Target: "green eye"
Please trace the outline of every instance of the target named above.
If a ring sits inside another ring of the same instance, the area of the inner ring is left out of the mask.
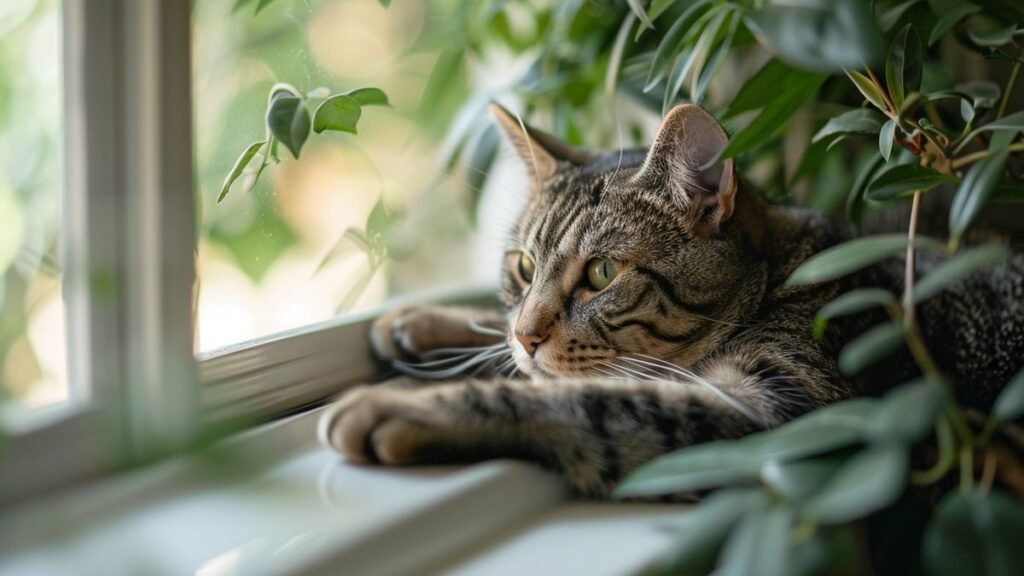
[[[520,257],[518,266],[520,275],[527,284],[532,282],[535,270],[535,263],[531,256],[524,252],[522,252]]]
[[[599,291],[608,286],[618,273],[619,269],[616,263],[612,260],[608,258],[594,258],[588,262],[586,269],[587,278],[592,288]]]

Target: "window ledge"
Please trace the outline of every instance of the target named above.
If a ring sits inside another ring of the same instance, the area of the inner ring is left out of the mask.
[[[437,573],[481,573],[475,567],[504,568],[506,573],[560,573],[573,573],[582,561],[605,574],[632,573],[666,545],[669,535],[663,529],[667,514],[678,516],[679,507],[568,503],[559,479],[530,465],[512,461],[495,461],[467,467],[391,468],[354,466],[315,444],[314,426],[321,410],[313,410],[245,433],[204,454],[180,458],[73,493],[5,513],[0,525],[0,575],[89,573],[106,574],[335,574],[343,566],[346,573],[365,575],[423,574],[424,567],[435,566]],[[630,546],[594,546],[611,538],[628,538]],[[609,557],[596,565],[590,560]]]

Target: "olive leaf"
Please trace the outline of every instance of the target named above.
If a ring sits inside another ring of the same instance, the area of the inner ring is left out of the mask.
[[[939,576],[950,576],[967,574],[988,576],[1017,574],[1024,563],[1024,546],[1020,546],[1020,535],[1024,533],[1024,509],[1018,501],[997,491],[967,493],[952,491],[941,501],[926,530],[922,549],[924,563],[930,573]]]
[[[979,213],[994,191],[999,180],[1002,175],[1009,156],[1009,151],[1004,147],[972,165],[965,175],[954,197],[949,216],[949,223],[950,235],[954,242],[959,240]]]
[[[913,296],[914,302],[921,302],[936,295],[949,285],[977,271],[997,264],[1007,259],[1011,253],[1004,244],[994,243],[967,249],[935,267],[919,280],[914,287]]]
[[[919,36],[912,24],[907,24],[896,36],[891,43],[885,69],[887,87],[891,98],[897,109],[901,108],[904,101],[905,95],[915,92],[921,87],[923,52]]]
[[[313,119],[313,131],[319,134],[327,130],[346,132],[357,134],[357,124],[361,116],[362,109],[360,103],[354,98],[348,95],[340,94],[325,99],[316,109]]]
[[[836,135],[855,133],[860,134],[878,134],[883,125],[884,115],[874,109],[858,108],[831,118],[812,138],[812,142],[817,142]]]
[[[266,123],[273,136],[286,146],[297,160],[303,145],[308,137],[310,129],[310,119],[302,98],[284,90],[279,90],[272,95],[266,118]]]
[[[894,323],[886,322],[868,330],[850,342],[841,350],[838,361],[840,370],[845,374],[855,374],[896,351],[904,343],[902,327]]]
[[[886,290],[879,288],[865,288],[849,292],[830,302],[820,309],[815,318],[814,333],[816,339],[822,338],[829,319],[840,316],[861,312],[868,309],[896,304],[896,299],[894,295]]]
[[[882,126],[879,132],[879,150],[882,157],[883,157],[887,163],[890,159],[896,135],[897,124],[896,119],[890,118]]]
[[[266,139],[250,144],[243,152],[236,161],[232,169],[226,178],[216,201],[219,203],[225,198],[235,180],[240,177],[244,170],[259,151],[266,143]]]
[[[817,494],[806,503],[804,512],[822,524],[841,524],[867,516],[889,505],[901,495],[905,487],[909,466],[909,458],[906,446],[890,445],[870,448],[851,457]]]
[[[1016,374],[1010,382],[1002,391],[998,397],[993,409],[992,414],[995,418],[1005,421],[1012,421],[1024,415],[1024,369]]]
[[[817,283],[835,279],[905,251],[908,242],[907,237],[901,234],[883,234],[848,241],[823,251],[808,259],[795,270],[786,281],[786,285],[792,286]],[[914,242],[918,248],[940,251],[944,248],[939,241],[925,237],[917,237]]]
[[[886,200],[902,196],[911,195],[916,192],[924,192],[944,183],[957,181],[954,176],[937,172],[930,168],[914,163],[886,166],[871,182],[867,187],[866,198],[873,200]]]

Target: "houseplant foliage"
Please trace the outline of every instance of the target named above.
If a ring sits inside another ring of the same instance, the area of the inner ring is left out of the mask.
[[[853,400],[822,409],[779,428],[740,440],[695,446],[664,456],[640,468],[617,489],[619,497],[655,497],[715,490],[693,511],[673,550],[653,571],[674,574],[775,574],[856,573],[1007,574],[1024,565],[1024,549],[1016,541],[1024,531],[1020,460],[1009,446],[1024,412],[1024,373],[1010,381],[987,416],[961,407],[921,338],[914,307],[969,274],[1007,259],[1010,250],[1001,243],[973,244],[965,240],[986,205],[1024,201],[1024,110],[1012,103],[1024,56],[1024,4],[1009,0],[684,0],[496,1],[442,4],[452,16],[424,33],[422,44],[444,42],[421,105],[427,127],[447,127],[446,167],[466,171],[471,189],[480,190],[496,154],[497,137],[483,113],[489,99],[517,99],[525,119],[545,125],[571,144],[598,143],[619,147],[642,143],[643,132],[618,116],[613,105],[625,101],[659,115],[677,102],[700,102],[722,119],[732,138],[722,157],[735,157],[771,198],[812,205],[844,216],[854,238],[808,260],[788,279],[792,285],[827,281],[901,254],[909,262],[904,294],[864,288],[844,295],[821,310],[813,328],[820,337],[830,318],[878,307],[892,320],[866,332],[842,350],[840,368],[851,375],[905,346],[919,365],[921,376],[881,397]],[[474,88],[474,63],[486,62],[495,51],[516,56],[517,70],[499,87]],[[924,196],[952,192],[946,225],[931,238],[918,233]],[[907,212],[907,234],[862,235],[866,215]],[[989,79],[965,81],[951,58],[1006,72],[998,83]],[[912,264],[921,250],[945,255],[944,263],[919,279]],[[781,159],[795,145],[797,162],[787,167]]]

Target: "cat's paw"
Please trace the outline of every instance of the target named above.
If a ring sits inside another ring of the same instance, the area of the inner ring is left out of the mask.
[[[397,360],[419,362],[425,353],[442,348],[455,348],[483,346],[502,341],[503,328],[499,328],[505,321],[502,313],[492,310],[480,310],[472,308],[429,305],[413,305],[396,308],[379,317],[372,326],[370,336],[373,349],[378,358],[386,362]],[[491,326],[491,332],[480,331],[479,325]]]
[[[377,462],[394,465],[411,464],[435,460],[437,452],[457,429],[446,416],[440,394],[384,387],[362,387],[350,391],[339,401],[326,410],[319,422],[318,435],[324,445],[344,455],[348,460],[356,462]]]
[[[386,362],[394,360],[419,360],[424,352],[437,348],[437,332],[440,314],[434,306],[413,305],[396,308],[379,317],[373,324],[370,335],[373,349],[378,358]]]

